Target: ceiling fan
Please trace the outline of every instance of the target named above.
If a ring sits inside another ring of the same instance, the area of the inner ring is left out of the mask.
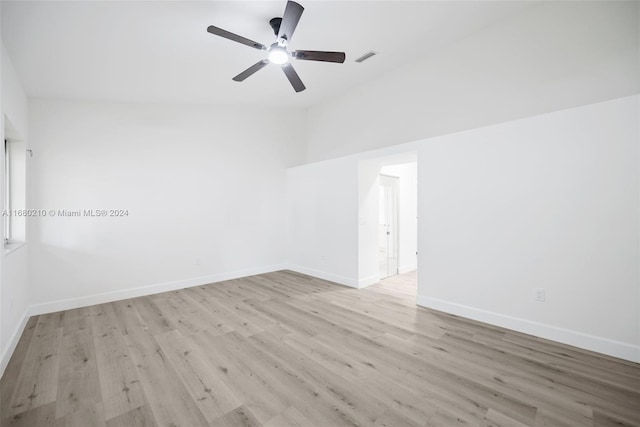
[[[263,68],[270,63],[280,65],[284,73],[296,92],[305,91],[305,86],[289,61],[289,57],[299,60],[306,60],[341,63],[345,62],[345,52],[336,52],[301,50],[289,51],[288,46],[302,14],[304,9],[301,5],[293,1],[288,1],[282,18],[273,18],[269,22],[277,38],[275,42],[268,47],[262,44],[214,26],[208,26],[208,32],[248,46],[260,50],[268,51],[268,58],[260,61],[245,70],[233,78],[234,81],[241,82]]]

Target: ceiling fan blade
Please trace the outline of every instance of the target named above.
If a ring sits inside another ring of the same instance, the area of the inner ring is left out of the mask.
[[[305,85],[303,83],[293,67],[290,63],[285,64],[281,67],[286,76],[296,92],[300,92],[306,89]]]
[[[258,62],[242,72],[233,78],[232,80],[239,82],[244,81],[244,80],[263,68],[269,63],[269,61],[265,59]]]
[[[278,41],[285,41],[288,43],[291,39],[299,21],[304,9],[301,5],[293,1],[288,1],[286,6],[282,20],[280,26],[278,36]]]
[[[266,46],[262,44],[246,38],[235,34],[220,28],[214,26],[210,26],[206,29],[209,33],[220,36],[225,38],[254,48],[260,50],[267,50]]]
[[[346,56],[344,52],[335,52],[319,51],[299,50],[291,52],[292,56],[297,59],[303,60],[322,61],[327,62],[344,63]]]

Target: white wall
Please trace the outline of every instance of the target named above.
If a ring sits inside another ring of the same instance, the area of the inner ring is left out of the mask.
[[[287,200],[288,205],[287,226],[287,260],[289,269],[353,287],[367,286],[379,280],[379,269],[377,244],[378,228],[378,194],[377,179],[380,169],[385,165],[404,163],[416,159],[415,145],[405,144],[391,149],[343,157],[289,168],[287,178]]]
[[[308,161],[318,161],[459,131],[634,94],[640,90],[638,23],[638,2],[548,2],[525,11],[521,15],[489,27],[452,45],[432,52],[412,65],[381,76],[377,80],[360,85],[340,97],[313,107],[309,112],[309,138]]]
[[[357,160],[353,158],[344,158],[289,169],[287,177],[287,196],[288,204],[287,227],[287,259],[290,269],[358,288],[358,189],[356,184],[358,179]]]
[[[29,303],[28,299],[27,246],[23,246],[9,253],[3,249],[0,258],[0,373],[2,373],[17,342],[26,321],[26,311]],[[28,106],[26,96],[11,61],[2,45],[1,74],[1,106],[2,116],[0,122],[4,125],[5,118],[12,124],[11,128],[3,128],[3,135],[27,142],[28,131],[27,127],[28,115]],[[0,150],[0,161],[2,176],[4,176],[4,150]],[[0,189],[0,200],[4,200],[4,184]]]
[[[13,126],[13,130],[18,134],[13,137],[22,137],[26,139],[28,128],[28,100],[19,78],[16,72],[11,59],[8,55],[6,48],[2,45],[2,65],[3,69],[2,76],[2,97],[3,101],[2,106],[4,115],[10,120]]]
[[[5,268],[3,266],[4,262],[0,259],[0,379],[4,371],[11,353],[13,352],[13,347],[7,352],[4,347],[9,347],[5,342],[4,334],[5,323],[3,319],[4,313],[3,307],[4,303],[3,292],[4,287],[1,278]],[[4,89],[2,88],[4,63],[3,59],[4,55],[4,47],[1,34],[0,35],[0,112],[4,112],[3,108]],[[0,117],[0,132],[4,138],[5,131],[4,128],[4,113]],[[0,190],[0,196],[4,200],[4,196]],[[1,21],[1,7],[0,9],[0,23]]]
[[[640,96],[636,95],[469,131],[296,167],[289,174],[290,233],[306,233],[303,239],[289,239],[289,260],[303,258],[323,272],[320,277],[347,276],[352,286],[358,286],[356,267],[361,241],[352,231],[357,221],[364,228],[358,207],[359,166],[388,155],[418,149],[418,257],[419,273],[418,300],[420,304],[627,359],[640,361],[640,155],[639,144]],[[538,286],[546,289],[546,303],[534,302],[533,292]],[[317,260],[323,256],[333,261],[319,267]],[[336,210],[336,201],[345,208]]]
[[[127,209],[130,216],[101,218],[48,216],[34,220],[30,246],[32,300],[38,312],[114,299],[281,268],[285,260],[286,168],[300,161],[303,151],[300,126],[304,124],[303,113],[276,110],[195,106],[172,107],[168,106],[70,102],[32,99],[30,111],[31,145],[34,151],[31,207],[48,210]],[[281,132],[284,119],[289,131]]]
[[[382,159],[375,158],[358,162],[358,283],[361,288],[380,281],[379,242],[379,176],[382,165]]]
[[[635,96],[427,140],[419,147],[419,263],[420,267],[419,302],[424,305],[627,358],[640,360],[639,303],[639,161],[639,97]],[[535,302],[533,296],[534,288],[546,288],[546,303]]]

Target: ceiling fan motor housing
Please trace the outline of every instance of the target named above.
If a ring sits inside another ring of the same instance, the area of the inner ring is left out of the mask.
[[[282,18],[278,17],[273,17],[269,22],[269,23],[273,30],[275,35],[278,36],[282,20]]]

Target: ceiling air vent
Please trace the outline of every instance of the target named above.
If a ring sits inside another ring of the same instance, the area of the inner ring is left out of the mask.
[[[373,51],[369,51],[361,56],[354,61],[360,63],[361,63],[376,55],[377,55],[378,52]]]

